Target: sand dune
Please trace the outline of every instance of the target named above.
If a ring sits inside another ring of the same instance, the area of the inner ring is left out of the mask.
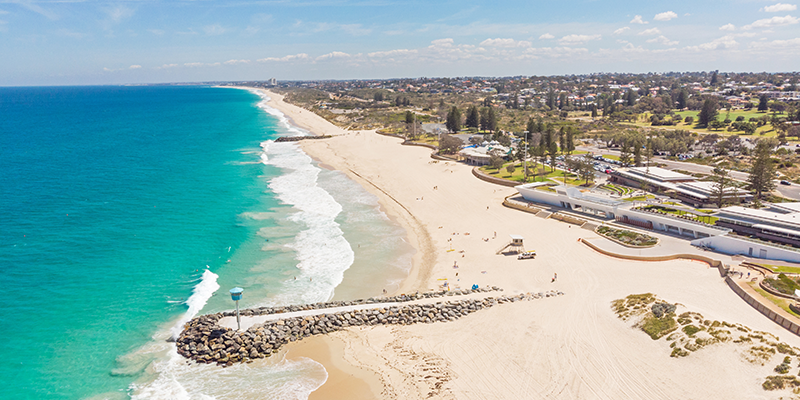
[[[734,322],[775,334],[791,345],[800,347],[800,340],[752,309],[727,287],[717,271],[702,263],[689,261],[641,262],[621,260],[598,254],[577,239],[597,237],[593,232],[503,207],[503,198],[516,190],[486,183],[473,177],[469,167],[451,162],[432,162],[429,148],[399,145],[401,140],[368,132],[344,132],[314,114],[280,102],[280,96],[272,93],[273,106],[313,133],[340,135],[328,140],[302,142],[303,150],[326,165],[347,174],[379,198],[386,212],[409,230],[409,240],[417,249],[412,274],[401,287],[401,293],[438,288],[445,278],[452,287],[497,285],[509,294],[557,289],[567,294],[548,302],[523,302],[486,310],[447,324],[359,328],[305,341],[289,351],[289,356],[316,356],[309,349],[324,342],[339,359],[334,362],[322,360],[332,377],[312,398],[388,398],[392,399],[441,398],[476,399],[544,398],[569,399],[778,398],[788,392],[765,392],[760,385],[782,358],[779,354],[763,366],[744,361],[741,345],[716,344],[683,358],[671,358],[668,342],[655,340],[614,316],[610,302],[630,294],[650,292],[713,320]],[[509,233],[525,236],[526,248],[538,251],[537,259],[522,261],[494,253],[508,240]],[[342,392],[349,382],[359,394]],[[663,242],[681,241],[666,237]]]

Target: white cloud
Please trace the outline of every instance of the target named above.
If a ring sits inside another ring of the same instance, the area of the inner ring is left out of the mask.
[[[764,7],[760,9],[760,11],[767,12],[776,12],[793,11],[797,9],[797,5],[780,3],[776,3],[776,4],[769,6]]]
[[[650,28],[652,29],[647,29],[638,33],[638,35],[642,36],[657,35],[661,34],[660,30],[657,28]]]
[[[593,35],[581,35],[574,34],[565,36],[558,40],[559,44],[566,45],[583,43],[588,41],[597,40],[601,40],[601,35],[597,34]]]
[[[390,57],[399,56],[406,56],[419,53],[414,48],[413,50],[405,49],[395,49],[397,50],[381,51],[369,53],[368,52],[368,56],[374,58]]]
[[[333,51],[335,52],[328,53],[318,57],[314,60],[319,61],[321,61],[340,58],[346,58],[350,57],[350,55],[346,53],[337,51]]]
[[[231,59],[232,60],[225,61],[224,64],[228,65],[247,64],[248,64],[252,61],[248,60],[242,59],[241,60]]]
[[[645,24],[649,23],[647,21],[643,21],[641,15],[637,15],[628,23],[635,24]]]
[[[136,11],[124,5],[117,4],[105,10],[108,16],[110,21],[114,23],[118,23],[134,15],[135,12]]]
[[[757,20],[751,24],[745,26],[741,29],[747,30],[755,28],[768,28],[796,24],[800,21],[798,18],[787,15],[783,17],[778,17],[778,16],[766,19]]]
[[[649,43],[658,43],[669,46],[673,46],[678,44],[680,42],[676,41],[672,41],[665,37],[665,36],[662,35],[655,38],[647,40],[646,42]]]
[[[203,31],[209,36],[220,35],[226,32],[226,29],[221,26],[218,24],[213,24],[215,25],[210,25],[203,27]]]
[[[668,12],[663,12],[655,15],[654,20],[659,21],[668,21],[672,19],[677,18],[678,16],[675,12],[671,11],[666,11]]]
[[[165,64],[160,67],[157,67],[157,69],[166,69],[178,67],[178,64]]]
[[[724,25],[719,28],[719,30],[726,31],[733,31],[735,30],[735,26],[733,24],[729,23],[725,25]]]
[[[556,37],[549,33],[546,33],[539,36],[539,39],[553,39]]]
[[[310,58],[307,53],[301,53],[293,55],[288,55],[280,58],[270,57],[259,59],[256,61],[261,62],[286,62],[300,60],[306,60]]]
[[[478,45],[483,46],[488,46],[508,48],[519,47],[531,47],[531,42],[525,41],[517,41],[513,39],[509,38],[502,38],[492,39],[490,38],[483,41]]]
[[[163,35],[165,32],[163,30],[157,29],[149,29],[148,31],[153,34],[158,35]]]
[[[618,29],[613,32],[614,35],[618,35],[623,33],[631,29],[629,28],[631,27],[623,27]]]
[[[140,65],[132,65],[128,68],[131,69],[140,69],[143,67]]]
[[[200,67],[204,66],[204,63],[198,62],[195,62],[191,63],[184,63],[184,66],[191,67]]]
[[[693,51],[710,50],[714,50],[723,48],[728,49],[738,46],[738,42],[735,41],[734,36],[730,35],[726,35],[713,41],[695,46],[690,46],[685,49]]]
[[[438,39],[431,41],[431,44],[436,47],[447,47],[452,46],[454,42],[452,38],[445,38],[443,39]]]
[[[0,10],[0,15],[10,14],[9,13],[9,12],[4,10]]]

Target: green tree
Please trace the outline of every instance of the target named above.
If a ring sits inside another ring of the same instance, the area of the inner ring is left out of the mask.
[[[759,98],[759,103],[757,109],[760,112],[766,112],[768,109],[768,98],[766,94],[762,94]]]
[[[642,147],[640,144],[636,143],[634,146],[633,152],[634,156],[634,163],[636,167],[640,167],[642,164]]]
[[[493,150],[491,151],[490,152],[490,158],[489,163],[492,168],[499,170],[504,165],[505,161],[503,157],[501,156],[497,150]]]
[[[405,114],[405,121],[407,125],[413,124],[415,121],[415,116],[413,112],[411,111],[406,111]]]
[[[717,107],[717,103],[714,99],[708,98],[704,102],[700,112],[698,116],[698,125],[702,127],[707,127],[712,121],[716,120],[718,114]]]
[[[493,107],[490,107],[488,113],[488,118],[487,127],[489,131],[494,132],[497,130],[497,124],[498,124],[496,111],[495,111]]]
[[[451,132],[455,133],[461,130],[461,114],[459,110],[456,106],[453,106],[450,111],[447,115],[446,124],[446,128]]]
[[[679,109],[683,109],[687,107],[688,99],[689,97],[687,91],[684,89],[682,89],[679,94],[678,96],[677,103],[677,108]]]
[[[453,154],[457,152],[461,147],[463,143],[459,138],[452,136],[448,134],[441,134],[439,142],[439,151],[444,154]]]
[[[598,114],[597,110],[597,106],[596,104],[592,104],[591,115],[592,118],[597,118]]]
[[[775,168],[771,158],[772,150],[777,144],[774,139],[763,139],[758,141],[754,150],[754,159],[749,174],[748,181],[755,195],[755,201],[760,204],[763,194],[772,191],[775,187],[774,178],[775,180]]]
[[[729,177],[729,171],[723,167],[719,166],[712,171],[712,179],[714,183],[712,187],[712,196],[718,208],[722,208],[725,204],[727,200],[725,197],[726,191],[728,189],[732,186]]]
[[[571,127],[567,129],[566,136],[566,147],[565,151],[570,155],[575,150],[574,139],[574,131]]]
[[[712,86],[716,86],[718,82],[718,76],[717,72],[713,72],[713,73],[710,80],[710,85]]]
[[[474,128],[478,129],[480,122],[480,115],[477,107],[473,105],[469,107],[467,112],[465,124],[467,127]]]

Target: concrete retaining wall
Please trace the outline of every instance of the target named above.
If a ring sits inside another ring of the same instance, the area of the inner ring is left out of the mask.
[[[508,196],[504,200],[503,205],[507,207],[530,213],[537,214],[543,209],[536,207],[529,203],[524,204],[519,202],[509,200],[508,198],[517,194]]]
[[[512,181],[500,178],[493,177],[484,173],[484,172],[480,171],[478,167],[474,167],[472,170],[473,175],[480,179],[490,183],[511,187],[517,186],[521,183]]]
[[[762,304],[742,288],[730,277],[726,277],[725,281],[732,290],[755,309],[781,326],[796,335],[800,336],[800,325],[792,321],[787,319],[771,310]]]
[[[721,277],[727,277],[728,269],[722,261],[709,258],[704,256],[693,254],[678,254],[658,256],[642,256],[636,255],[620,254],[608,251],[601,248],[588,241],[580,239],[582,242],[594,250],[606,255],[617,258],[641,261],[666,261],[678,259],[694,260],[706,263],[713,267],[718,269]]]

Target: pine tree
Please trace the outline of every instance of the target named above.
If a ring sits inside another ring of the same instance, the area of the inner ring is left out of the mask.
[[[451,132],[455,133],[461,130],[461,114],[459,110],[456,106],[453,106],[447,116],[446,123],[446,128]]]
[[[473,105],[468,109],[465,124],[466,126],[472,128],[478,128],[480,121],[480,115],[478,110],[476,106]]]
[[[717,167],[712,171],[713,175],[713,179],[714,183],[712,189],[712,195],[718,208],[722,208],[726,202],[725,195],[725,191],[731,186],[730,182],[728,170],[723,167]]]
[[[597,108],[596,104],[593,104],[592,107],[591,114],[592,118],[597,118],[598,115]]]
[[[757,110],[766,112],[768,109],[768,98],[766,94],[762,94],[759,98],[759,104]]]
[[[718,113],[717,108],[717,104],[715,100],[709,98],[704,101],[702,108],[698,116],[698,124],[702,127],[707,127],[711,122],[716,120]]]
[[[758,204],[763,194],[771,191],[775,188],[775,184],[773,180],[775,177],[775,168],[771,158],[772,149],[774,146],[774,142],[770,140],[759,140],[754,151],[754,160],[749,175],[748,181],[756,195],[755,199]]]
[[[494,108],[489,108],[488,119],[488,126],[487,126],[490,131],[493,132],[497,130],[497,116],[495,111]]]
[[[679,109],[683,109],[687,107],[688,99],[688,94],[686,90],[682,89],[678,97],[677,104],[677,108]]]

